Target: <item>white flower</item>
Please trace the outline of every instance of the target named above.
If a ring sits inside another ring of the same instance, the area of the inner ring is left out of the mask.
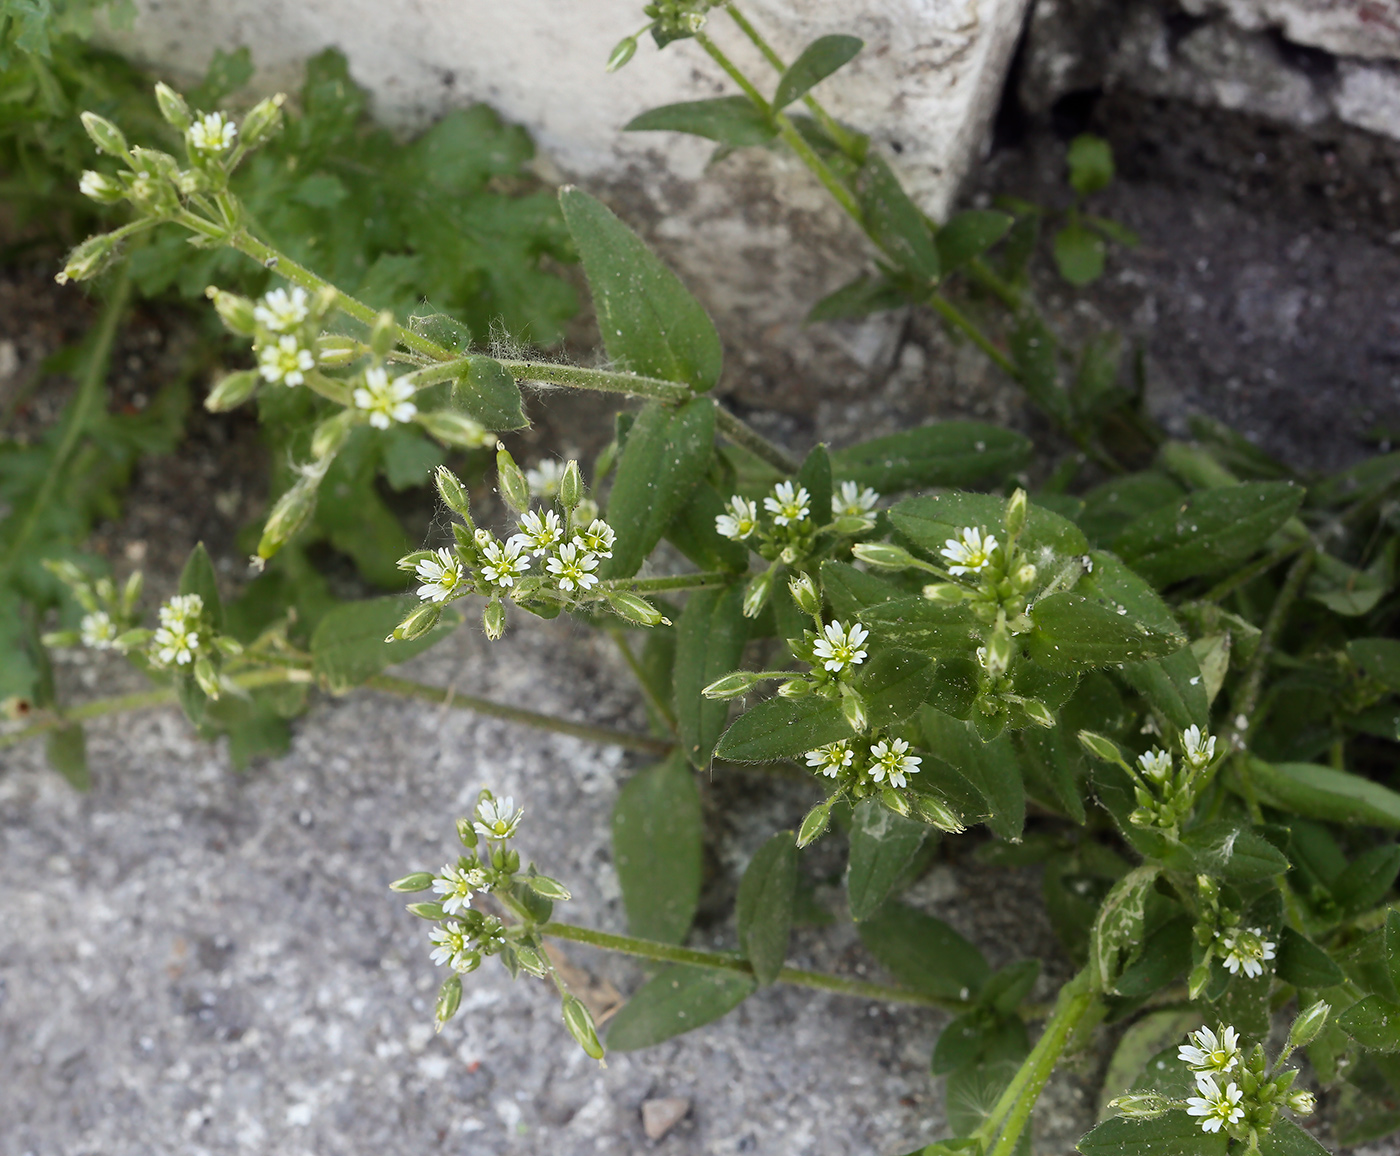
[[[960,532],[960,538],[948,538],[940,552],[942,556],[954,564],[948,568],[954,576],[979,573],[987,567],[998,544],[996,538],[990,534],[984,535],[978,527],[965,527]]]
[[[1255,978],[1264,973],[1263,963],[1274,959],[1277,945],[1264,939],[1262,928],[1236,929],[1226,932],[1218,933],[1226,953],[1222,963],[1235,976],[1242,969],[1247,977]]]
[[[224,151],[232,145],[237,134],[237,127],[220,112],[207,113],[193,123],[189,130],[189,140],[192,146],[200,152],[216,154]]]
[[[504,588],[513,586],[515,577],[524,573],[529,568],[529,559],[522,557],[521,544],[513,540],[503,544],[478,531],[477,541],[480,546],[486,562],[481,572],[488,582]],[[482,542],[483,535],[487,540]]]
[[[526,470],[526,477],[529,489],[532,496],[544,499],[554,498],[558,493],[560,483],[566,468],[565,464],[555,460],[545,459],[537,467]]]
[[[1218,1033],[1205,1027],[1188,1034],[1188,1043],[1178,1046],[1178,1058],[1194,1070],[1221,1073],[1230,1072],[1239,1061],[1241,1053],[1238,1034],[1232,1026],[1218,1025]]]
[[[1170,780],[1173,769],[1172,756],[1168,752],[1155,748],[1138,756],[1138,766],[1149,781],[1159,784],[1165,784]]]
[[[854,755],[847,740],[841,740],[806,752],[806,762],[809,767],[829,777],[836,777],[841,770],[851,765]]]
[[[158,616],[161,624],[168,627],[187,626],[198,620],[203,613],[204,607],[202,598],[199,594],[174,595],[158,609]]]
[[[550,509],[542,515],[535,511],[528,511],[520,518],[519,527],[522,533],[510,540],[521,542],[522,548],[527,548],[537,556],[546,553],[561,541],[563,536],[563,525],[558,514]]]
[[[437,549],[431,557],[419,560],[414,573],[421,583],[417,593],[420,598],[434,602],[442,602],[448,599],[462,583],[464,575],[460,560],[450,549],[443,547]]]
[[[118,632],[108,613],[104,611],[97,611],[83,616],[80,625],[80,635],[82,643],[88,647],[101,650],[113,648]]]
[[[746,499],[738,495],[734,495],[726,506],[727,513],[716,516],[716,530],[720,535],[735,541],[745,540],[753,534],[758,526],[758,514],[757,503]]]
[[[576,587],[581,591],[585,591],[598,583],[598,577],[591,572],[598,567],[598,556],[588,552],[580,553],[577,543],[571,542],[561,547],[556,555],[549,558],[546,563],[547,572],[555,577],[560,588],[566,591],[573,591]]]
[[[1237,1084],[1230,1082],[1222,1092],[1211,1074],[1203,1072],[1197,1075],[1197,1089],[1201,1095],[1187,1098],[1187,1115],[1201,1118],[1201,1128],[1208,1133],[1218,1132],[1224,1124],[1235,1124],[1244,1117],[1244,1109],[1239,1106],[1243,1095]]]
[[[295,286],[289,295],[285,289],[279,288],[267,293],[254,308],[254,319],[268,329],[275,332],[287,332],[296,328],[306,319],[309,313],[308,299],[304,290]]]
[[[88,170],[81,175],[79,189],[84,196],[103,202],[110,202],[123,196],[123,189],[119,182],[99,172]]]
[[[833,494],[831,502],[833,517],[864,517],[872,511],[880,498],[879,494],[871,488],[861,488],[855,481],[841,482],[839,494]]]
[[[808,517],[810,505],[810,496],[805,488],[798,486],[794,493],[794,483],[786,481],[776,485],[772,496],[765,498],[764,503],[766,509],[774,515],[774,521],[777,525],[784,526],[804,520]]]
[[[469,946],[463,925],[456,923],[436,926],[429,933],[430,941],[437,945],[430,955],[430,959],[438,966],[451,963],[455,968],[458,960],[463,958],[469,950]]]
[[[441,873],[433,881],[433,890],[443,897],[441,902],[444,911],[449,914],[457,914],[469,908],[472,892],[484,890],[487,880],[486,872],[478,866],[465,869],[449,864],[444,866]]]
[[[158,662],[163,665],[185,665],[193,661],[194,653],[200,646],[198,631],[190,631],[183,623],[172,626],[161,626],[155,632],[152,639]]]
[[[507,797],[503,799],[485,798],[478,803],[476,820],[473,825],[477,833],[484,838],[496,840],[508,839],[514,835],[523,816],[523,809],[515,810],[513,797]]]
[[[356,407],[370,412],[370,424],[380,429],[388,429],[393,422],[405,423],[411,421],[417,413],[417,408],[410,399],[416,391],[411,383],[401,378],[391,380],[386,370],[378,366],[365,371],[365,386],[354,390],[353,396]]]
[[[853,623],[848,632],[838,619],[827,624],[824,629],[824,637],[818,639],[813,646],[814,655],[823,661],[824,669],[833,673],[839,673],[851,666],[863,663],[867,652],[859,647],[869,636],[869,632],[858,622]]]
[[[306,372],[314,368],[316,363],[314,355],[310,350],[301,346],[295,336],[285,333],[274,344],[262,346],[258,351],[259,369],[264,379],[271,384],[282,382],[289,386],[303,385]]]
[[[594,517],[586,529],[575,535],[573,541],[578,548],[595,554],[601,558],[611,558],[616,536],[615,531],[605,520]]]
[[[887,778],[891,786],[898,788],[906,786],[906,775],[918,773],[922,757],[907,754],[910,745],[904,740],[896,739],[891,741],[881,740],[871,746],[870,753],[874,761],[869,769],[870,777],[879,784]]]
[[[1192,770],[1199,771],[1205,768],[1213,760],[1216,747],[1216,738],[1207,734],[1203,735],[1199,727],[1193,724],[1182,733],[1183,758]]]

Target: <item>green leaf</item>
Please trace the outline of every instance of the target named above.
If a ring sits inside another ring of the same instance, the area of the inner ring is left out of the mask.
[[[1129,1091],[1142,1074],[1149,1061],[1164,1049],[1177,1046],[1187,1032],[1199,1026],[1201,1018],[1197,1011],[1164,1010],[1149,1013],[1129,1027],[1124,1033],[1107,1066],[1100,1089],[1098,1114],[1101,1119],[1109,1114],[1108,1102]]]
[[[404,425],[397,423],[381,435],[381,459],[385,478],[393,490],[401,491],[425,484],[436,467],[444,462],[446,454],[442,448]]]
[[[604,563],[603,578],[627,577],[637,572],[702,478],[713,454],[715,421],[714,404],[709,398],[695,398],[675,410],[653,401],[638,414],[625,443],[608,503],[607,518],[617,535],[612,558]]]
[[[1186,853],[1179,868],[1237,883],[1266,879],[1289,871],[1289,860],[1264,837],[1253,830],[1228,821],[1218,821],[1189,831],[1182,837],[1180,846]],[[1175,857],[1169,857],[1168,863],[1178,867]]]
[[[1025,793],[1014,745],[1008,735],[1003,734],[989,742],[983,742],[970,722],[956,719],[932,707],[921,711],[920,721],[927,747],[936,759],[951,766],[973,785],[985,800],[990,813],[987,824],[1001,838],[1011,841],[1021,838],[1025,818]]]
[[[1016,732],[1014,737],[1021,754],[1021,765],[1029,775],[1033,787],[1038,777],[1048,786],[1054,797],[1071,820],[1081,825],[1085,822],[1085,809],[1078,783],[1065,748],[1060,728],[1050,729],[1032,727]]]
[[[693,775],[680,752],[636,774],[621,790],[612,817],[614,856],[631,934],[666,943],[681,943],[690,927],[698,902],[701,884],[703,828],[699,796]]]
[[[1393,1003],[1371,994],[1342,1013],[1337,1019],[1337,1025],[1365,1048],[1379,1052],[1388,1053],[1400,1051],[1400,1004]]]
[[[897,980],[911,988],[945,999],[971,999],[979,993],[992,972],[979,950],[945,922],[901,903],[891,901],[859,923],[857,930],[864,945]]]
[[[844,718],[839,704],[819,697],[810,696],[798,699],[775,697],[758,704],[740,716],[721,737],[715,749],[715,757],[736,762],[766,762],[787,758],[795,758],[818,746],[852,736],[851,728]]]
[[[1117,387],[1122,354],[1122,337],[1116,330],[1110,330],[1090,340],[1084,347],[1074,385],[1074,399],[1077,410],[1082,414],[1093,414],[1110,408],[1125,395]]]
[[[847,447],[832,454],[832,469],[838,479],[854,481],[884,494],[906,489],[940,486],[957,487],[970,485],[989,477],[1006,475],[1028,462],[1032,448],[1029,439],[1016,432],[981,423],[952,421],[919,427]]]
[[[1325,821],[1354,824],[1358,823],[1400,830],[1400,793],[1360,776],[1318,765],[1297,763],[1265,763],[1259,760],[1250,760],[1250,772],[1262,802],[1286,811]]]
[[[1124,1117],[1113,1117],[1099,1124],[1078,1142],[1077,1149],[1086,1156],[1225,1156],[1230,1137],[1224,1132],[1204,1133],[1198,1121],[1184,1112],[1175,1110],[1155,1119],[1134,1121]]]
[[[1358,569],[1326,553],[1315,554],[1313,567],[1305,586],[1308,596],[1339,615],[1347,617],[1360,617],[1373,610],[1393,584],[1387,559],[1382,558],[1380,567],[1364,570]]]
[[[912,202],[885,160],[873,151],[867,157],[857,177],[857,194],[869,236],[896,263],[923,282],[936,281],[940,271],[938,257],[926,220],[917,206]]]
[[[1178,501],[1186,494],[1181,485],[1168,475],[1157,471],[1144,471],[1107,481],[1084,494],[1084,507],[1077,522],[1094,544],[1109,544],[1129,524],[1143,515]]]
[[[1296,987],[1317,990],[1331,987],[1345,981],[1345,975],[1328,954],[1300,932],[1285,925],[1280,932],[1275,972],[1280,979]]]
[[[937,495],[904,499],[890,510],[891,523],[915,544],[936,557],[949,538],[956,538],[963,527],[982,527],[1001,538],[1006,500],[992,495],[951,492]],[[1082,554],[1088,549],[1087,539],[1074,523],[1038,505],[1031,504],[1020,542],[1031,555],[1045,547],[1062,556]]]
[[[832,470],[830,456],[825,444],[819,443],[807,454],[794,480],[808,491],[812,513],[817,525],[823,524],[830,515],[832,508]]]
[[[949,1074],[970,1065],[1022,1060],[1029,1050],[1029,1039],[1025,1023],[1017,1017],[989,1017],[986,1011],[979,1011],[956,1017],[939,1034],[930,1063],[930,1074],[936,1077]]]
[[[837,71],[857,55],[863,47],[863,42],[856,37],[840,35],[827,35],[812,42],[784,72],[777,84],[772,104],[773,111],[778,111],[802,97],[814,86]]]
[[[566,187],[559,194],[560,205],[583,262],[593,296],[601,335],[609,358],[636,373],[686,383],[700,391],[711,389],[720,377],[723,350],[716,329],[702,307],[636,235],[603,204],[578,188]]]
[[[1112,150],[1106,139],[1085,132],[1075,137],[1071,143],[1067,155],[1070,186],[1081,196],[1086,196],[1103,189],[1111,182],[1115,174]]]
[[[1023,387],[1032,401],[1067,424],[1072,420],[1069,396],[1059,383],[1058,345],[1054,336],[1038,312],[1026,310],[1019,315],[1010,337],[1009,348]]]
[[[727,570],[741,575],[748,569],[749,551],[745,543],[731,540],[719,534],[716,529],[716,518],[726,511],[725,501],[707,481],[701,481],[692,492],[689,499],[666,528],[665,537],[691,561],[702,570]]]
[[[1106,608],[1119,615],[1143,623],[1153,632],[1173,639],[1171,650],[1185,646],[1187,639],[1171,609],[1151,585],[1112,554],[1101,551],[1091,551],[1088,555],[1092,570],[1076,586],[1076,592],[1091,594]]]
[[[970,1135],[983,1125],[995,1107],[1019,1066],[1015,1061],[1003,1061],[996,1063],[973,1065],[958,1070],[948,1077],[945,1093],[945,1105],[949,1128],[959,1135]],[[1016,1156],[1029,1156],[1029,1133],[1024,1133],[1015,1151]]]
[[[1197,491],[1178,503],[1142,515],[1120,532],[1113,549],[1131,568],[1159,587],[1187,578],[1230,571],[1249,559],[1294,515],[1305,493],[1302,488],[1289,482],[1254,482]]]
[[[1136,662],[1170,653],[1179,647],[1183,639],[1179,636],[1159,633],[1128,614],[1116,612],[1091,596],[1069,591],[1063,591],[1035,601],[1030,613],[1036,629],[1028,636],[1028,652],[1035,661],[1053,670],[1072,670]]]
[[[1263,1156],[1329,1156],[1329,1150],[1295,1122],[1287,1118],[1278,1118],[1266,1134],[1260,1137],[1260,1151]]]
[[[899,286],[887,278],[862,274],[821,299],[812,307],[806,318],[807,323],[864,317],[870,314],[900,308],[909,304],[909,298]]]
[[[880,650],[866,665],[858,687],[865,698],[871,728],[889,727],[909,717],[926,701],[933,689],[935,678],[934,664],[925,656],[902,650]]]
[[[852,819],[848,873],[846,882],[851,917],[858,922],[868,918],[876,912],[923,843],[930,830],[925,824],[904,818],[889,810],[878,799],[868,798],[857,804]]]
[[[1400,914],[1393,907],[1386,912],[1386,920],[1383,932],[1383,943],[1386,969],[1392,985],[1400,991]]]
[[[843,621],[862,617],[866,609],[884,602],[908,598],[908,592],[885,579],[856,568],[850,564],[828,560],[821,563],[820,574],[823,593],[835,616]]]
[[[1194,724],[1206,731],[1209,726],[1209,703],[1206,686],[1197,657],[1188,646],[1163,658],[1124,665],[1119,672],[1126,682],[1136,690],[1177,730],[1184,730]]]
[[[1142,941],[1146,902],[1154,887],[1161,868],[1154,865],[1142,865],[1130,872],[1113,887],[1099,909],[1090,942],[1090,961],[1095,987],[1106,992],[1115,991],[1117,982],[1126,962],[1136,954]]]
[[[941,268],[945,275],[982,254],[1003,238],[1013,225],[1015,219],[1008,214],[992,210],[979,210],[973,209],[956,214],[938,230],[935,239]]]
[[[204,616],[217,632],[223,631],[223,609],[213,564],[203,543],[199,542],[190,553],[182,570],[179,582],[178,592],[183,595],[195,594],[201,598],[204,606]]]
[[[798,854],[793,832],[785,831],[772,836],[759,850],[750,862],[740,883],[736,904],[736,923],[741,951],[750,962],[760,985],[773,984],[784,965],[793,918],[798,876]]]
[[[965,657],[973,654],[980,642],[976,621],[968,607],[961,603],[935,603],[916,595],[906,596],[866,607],[860,614],[860,620],[879,641],[942,659]]]
[[[450,315],[439,313],[431,314],[416,314],[409,319],[408,327],[415,333],[453,353],[465,354],[471,349],[472,335],[468,327]]]
[[[607,1046],[610,1051],[626,1052],[648,1047],[717,1020],[734,1008],[756,989],[755,980],[744,973],[671,964],[648,982],[612,1017],[607,1036]]]
[[[1372,848],[1359,856],[1329,885],[1332,894],[1346,915],[1353,916],[1368,910],[1378,904],[1386,897],[1400,872],[1400,844]]]
[[[1058,271],[1065,280],[1077,287],[1089,285],[1100,278],[1104,272],[1106,249],[1104,239],[1075,220],[1058,230],[1054,237],[1053,252]]]
[[[410,641],[384,641],[407,614],[420,603],[417,599],[405,596],[391,596],[343,603],[330,610],[321,619],[311,638],[312,670],[334,694],[344,693],[391,665],[405,661],[440,641],[460,623],[461,616],[451,607],[445,609],[437,625],[420,637]]]
[[[85,733],[81,724],[72,723],[50,731],[46,737],[45,752],[48,765],[57,772],[76,790],[85,792],[91,789],[91,781],[86,752]]]
[[[700,692],[707,685],[738,667],[749,633],[749,623],[742,615],[743,586],[735,585],[692,592],[677,623],[676,655],[673,670],[675,710],[681,748],[694,766],[705,769],[728,717],[729,702],[706,699]]]
[[[1400,641],[1384,638],[1364,638],[1351,640],[1346,646],[1347,654],[1367,676],[1375,680],[1392,692],[1400,693]]]
[[[770,117],[746,96],[730,96],[667,105],[652,109],[639,115],[624,126],[624,131],[675,131],[698,136],[735,148],[767,144],[775,138],[777,131]]]
[[[513,376],[500,362],[486,356],[470,356],[465,371],[454,383],[452,392],[454,404],[492,431],[522,429],[530,424],[524,412],[521,391]]]

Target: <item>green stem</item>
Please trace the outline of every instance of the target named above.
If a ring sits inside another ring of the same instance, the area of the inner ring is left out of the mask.
[[[935,293],[928,298],[928,303],[949,325],[965,334],[993,362],[1018,384],[1024,384],[1020,370],[1008,355],[992,342],[990,338],[969,318],[942,295]]]
[[[1201,596],[1201,601],[1210,602],[1220,602],[1241,587],[1272,568],[1307,546],[1307,542],[1294,542],[1250,564],[1216,585]]]
[[[503,360],[499,363],[519,381],[532,381],[672,402],[684,402],[695,396],[693,390],[685,384],[623,372],[591,369],[564,364],[516,360]]]
[[[793,475],[800,469],[800,463],[779,447],[770,442],[737,417],[721,406],[716,405],[716,422],[720,434],[736,445],[751,452],[784,474]]]
[[[736,953],[697,950],[628,936],[617,935],[566,923],[548,922],[537,928],[541,934],[656,961],[675,963],[753,975],[752,965]],[[942,998],[904,988],[858,980],[817,972],[785,967],[779,972],[778,981],[862,998],[940,1008],[957,1012],[965,1011],[971,1006],[969,1002]]]
[[[644,698],[652,710],[666,725],[673,736],[678,734],[678,726],[676,716],[669,703],[665,702],[652,688],[650,680],[632,650],[622,629],[615,627],[610,627],[609,632],[633,675]]]
[[[630,578],[609,580],[599,584],[597,591],[609,590],[639,594],[701,589],[729,585],[740,580],[742,576],[727,572],[697,572],[695,573],[652,578]]]

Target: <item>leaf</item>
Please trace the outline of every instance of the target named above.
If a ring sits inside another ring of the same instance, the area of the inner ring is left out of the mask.
[[[777,131],[770,117],[747,97],[741,95],[670,104],[649,110],[634,118],[624,126],[624,131],[675,131],[698,136],[735,148],[767,144],[775,138]]]
[[[1225,1156],[1230,1136],[1225,1132],[1204,1133],[1197,1120],[1177,1109],[1155,1119],[1133,1120],[1119,1116],[1103,1121],[1078,1141],[1077,1150],[1085,1156]]]
[[[959,487],[970,485],[989,477],[1008,474],[1028,462],[1032,444],[1022,434],[981,423],[952,421],[919,427],[838,450],[831,457],[833,472],[838,479],[854,481],[884,494],[906,489],[938,486]]]
[[[437,344],[450,352],[463,355],[469,351],[472,343],[472,334],[468,327],[450,315],[439,313],[417,314],[410,317],[408,325],[411,331]]]
[[[713,453],[715,421],[714,404],[709,398],[695,398],[675,410],[653,401],[639,412],[625,443],[608,503],[607,519],[617,533],[612,558],[603,563],[602,576],[606,578],[629,577],[639,569],[703,477]]]
[[[1345,975],[1328,954],[1300,932],[1285,925],[1280,932],[1275,972],[1280,979],[1296,987],[1316,990],[1331,987],[1345,981]]]
[[[891,901],[861,922],[857,929],[863,944],[897,980],[909,987],[944,999],[973,999],[981,990],[992,972],[980,951],[945,922],[901,903]]]
[[[1018,761],[1010,736],[1003,734],[989,742],[982,741],[971,723],[954,718],[936,709],[926,708],[919,717],[926,744],[935,758],[951,766],[975,787],[985,801],[990,813],[987,824],[1001,838],[1011,841],[1020,840],[1025,818],[1025,794]]]
[[[1263,802],[1274,807],[1311,818],[1340,823],[1358,823],[1400,830],[1400,793],[1360,776],[1318,765],[1297,763],[1266,763],[1259,760],[1250,760],[1250,774]]]
[[[860,619],[867,608],[884,602],[908,598],[908,592],[885,579],[858,569],[847,563],[828,560],[821,563],[820,573],[822,589],[826,600],[831,606],[835,617],[845,621],[854,618]]]
[[[381,460],[385,478],[393,490],[401,491],[426,484],[435,468],[445,460],[445,453],[442,448],[404,425],[397,423],[381,435]]]
[[[1207,824],[1183,834],[1180,845],[1187,853],[1180,868],[1238,883],[1270,878],[1288,871],[1290,866],[1288,859],[1266,839],[1255,831],[1227,820]],[[1168,857],[1173,867],[1178,865],[1174,857]]]
[[[1400,693],[1400,641],[1384,638],[1363,638],[1349,641],[1346,646],[1347,655],[1371,678],[1375,680],[1392,692]]]
[[[1386,1053],[1400,1051],[1400,1004],[1393,1003],[1371,994],[1341,1013],[1337,1020],[1337,1025],[1364,1047],[1371,1050]]]
[[[957,537],[963,527],[981,527],[1002,538],[1005,500],[991,495],[956,492],[904,499],[890,510],[890,518],[895,527],[915,544],[936,557],[948,539]],[[1074,523],[1036,504],[1030,504],[1020,542],[1032,556],[1045,547],[1062,556],[1083,554],[1088,548],[1087,539]]]
[[[701,885],[703,829],[699,796],[694,778],[680,752],[639,772],[622,788],[613,811],[612,826],[614,856],[631,934],[665,943],[681,943],[689,929],[698,903]]]
[[[810,696],[798,699],[775,697],[758,704],[740,716],[721,737],[715,749],[715,757],[736,762],[766,762],[787,758],[795,758],[818,746],[851,736],[852,732],[842,713],[840,705],[823,698]]]
[[[493,431],[524,429],[529,423],[524,411],[521,391],[514,377],[499,361],[483,356],[467,357],[467,365],[463,375],[454,381],[452,393],[454,403],[466,413]]]
[[[1173,650],[1186,645],[1186,637],[1171,609],[1151,585],[1112,554],[1102,551],[1091,551],[1088,556],[1091,571],[1076,585],[1077,592],[1090,594],[1107,608],[1120,615],[1136,619],[1158,634],[1174,638]]]
[[[1032,783],[1037,776],[1047,785],[1070,819],[1081,826],[1085,821],[1085,809],[1078,782],[1066,752],[1060,728],[1048,729],[1032,727],[1017,732],[1014,738],[1020,750],[1022,768],[1031,771]]]
[[[1053,670],[1073,670],[1133,662],[1167,654],[1176,649],[1182,641],[1179,636],[1160,634],[1125,612],[1117,613],[1088,595],[1066,591],[1035,600],[1030,616],[1036,627],[1027,637],[1028,651],[1033,660]]]
[[[808,454],[795,477],[796,484],[808,490],[812,514],[816,525],[823,525],[831,514],[833,489],[831,461],[825,444],[819,443]]]
[[[869,237],[895,262],[923,282],[936,281],[940,273],[938,257],[926,220],[917,206],[912,202],[885,160],[879,154],[871,152],[857,175],[857,194]]]
[[[559,204],[579,252],[592,293],[603,343],[610,358],[636,373],[687,383],[700,392],[712,388],[720,378],[722,349],[717,332],[703,308],[633,232],[597,199],[572,186],[560,190]]]
[[[938,230],[935,238],[941,270],[945,275],[982,254],[1003,238],[1013,225],[1015,219],[1008,214],[993,210],[974,210],[962,211],[955,215]]]
[[[1190,647],[1184,647],[1174,654],[1138,663],[1125,664],[1119,672],[1126,682],[1136,690],[1177,730],[1184,730],[1195,724],[1205,731],[1209,728],[1209,700],[1198,660]]]
[[[982,1126],[991,1114],[1019,1066],[1014,1060],[995,1063],[967,1066],[948,1076],[945,1094],[945,1106],[949,1127],[957,1134],[970,1135]],[[1022,1140],[1015,1151],[1017,1156],[1029,1156],[1029,1133],[1023,1133]]]
[[[785,831],[772,836],[759,850],[750,862],[739,885],[736,904],[736,923],[741,951],[752,965],[759,984],[763,986],[773,983],[784,965],[793,918],[798,876],[798,854],[793,832]]]
[[[1367,614],[1374,609],[1393,584],[1392,575],[1388,573],[1388,559],[1383,559],[1380,569],[1360,570],[1326,553],[1318,553],[1315,557],[1312,571],[1305,586],[1308,596],[1342,616],[1357,617]]]
[[[865,698],[870,727],[877,728],[891,726],[909,717],[927,700],[934,686],[934,664],[925,656],[902,650],[880,650],[864,668],[859,687]]]
[[[1116,478],[1097,486],[1084,495],[1084,507],[1077,522],[1090,540],[1097,544],[1108,544],[1129,524],[1144,514],[1176,502],[1185,495],[1185,490],[1170,475],[1154,470],[1148,470]]]
[[[863,274],[821,299],[811,308],[806,318],[807,323],[866,317],[872,313],[887,311],[908,305],[911,301],[902,289],[887,277],[873,277]]]
[[[811,43],[785,71],[778,81],[772,103],[773,111],[779,111],[802,97],[814,86],[837,71],[857,55],[863,47],[863,42],[856,37],[839,35],[826,35]]]
[[[1126,960],[1133,956],[1141,945],[1146,902],[1154,887],[1160,868],[1154,865],[1142,865],[1130,872],[1114,886],[1100,907],[1091,938],[1090,963],[1095,987],[1106,992],[1113,992]]]
[[[1176,504],[1147,513],[1128,525],[1115,540],[1114,549],[1127,565],[1159,587],[1188,578],[1231,570],[1250,558],[1294,515],[1304,495],[1303,489],[1290,482],[1254,482],[1197,491]]]
[[[1039,313],[1026,309],[1020,313],[1010,336],[1009,347],[1021,384],[1032,401],[1067,424],[1072,420],[1069,396],[1059,383],[1058,345],[1054,336]]]
[[[949,1074],[968,1065],[1022,1060],[1029,1050],[1029,1039],[1025,1023],[1017,1017],[990,1017],[980,1009],[975,1012],[956,1017],[939,1034],[930,1063],[930,1074],[936,1077]]]
[[[1151,1059],[1167,1047],[1175,1047],[1187,1032],[1200,1025],[1200,1014],[1190,1010],[1164,1010],[1149,1013],[1129,1027],[1124,1033],[1107,1066],[1100,1089],[1098,1114],[1101,1119],[1109,1114],[1108,1102],[1131,1089]]]
[[[673,670],[675,709],[681,747],[695,768],[705,769],[728,717],[729,702],[704,698],[700,691],[716,679],[738,668],[749,633],[749,623],[742,615],[743,586],[737,585],[700,590],[691,594],[677,623],[676,655]]]
[[[1330,885],[1331,893],[1347,916],[1354,916],[1379,904],[1387,895],[1400,872],[1400,845],[1389,845],[1373,848],[1361,854]]]
[[[1086,196],[1103,189],[1111,182],[1115,174],[1112,150],[1107,141],[1093,134],[1083,133],[1073,139],[1067,153],[1070,186],[1081,196]]]
[[[460,614],[450,607],[445,609],[437,625],[420,637],[412,640],[385,642],[386,638],[411,610],[419,604],[417,599],[406,596],[391,596],[343,603],[328,611],[320,620],[311,638],[312,670],[333,693],[341,694],[359,685],[388,666],[403,662],[437,643],[461,622]]]
[[[179,582],[178,592],[183,595],[196,594],[203,600],[204,616],[217,633],[223,630],[223,609],[213,564],[203,542],[198,542],[190,553],[182,570]]]
[[[749,551],[745,543],[731,540],[719,534],[716,529],[716,518],[725,512],[726,506],[718,492],[705,480],[696,485],[688,500],[666,528],[664,537],[702,570],[727,570],[741,575],[748,569]]]
[[[903,597],[869,606],[861,611],[860,620],[880,641],[941,659],[964,657],[973,654],[980,642],[976,622],[969,608],[963,603],[935,603],[916,595]]]
[[[610,1051],[626,1052],[648,1047],[717,1020],[734,1008],[756,989],[755,979],[744,973],[671,964],[648,982],[612,1017],[607,1036],[607,1046]]]
[[[91,789],[91,779],[86,752],[85,733],[81,724],[71,723],[48,732],[45,745],[46,759],[50,768],[59,773],[76,791],[85,792]]]
[[[895,814],[876,798],[868,798],[857,804],[852,819],[849,860],[846,883],[851,917],[859,923],[877,911],[928,835],[930,828],[924,824]]]
[[[1295,1122],[1287,1118],[1280,1118],[1275,1121],[1266,1134],[1260,1137],[1259,1145],[1262,1156],[1330,1156],[1328,1149]]]
[[[1087,228],[1076,220],[1072,221],[1056,232],[1053,244],[1053,254],[1059,274],[1071,284],[1079,288],[1088,285],[1100,278],[1104,272],[1106,249],[1104,238]]]

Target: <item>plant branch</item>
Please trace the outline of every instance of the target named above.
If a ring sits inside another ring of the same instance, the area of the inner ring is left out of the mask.
[[[678,735],[678,726],[675,714],[670,705],[657,695],[640,663],[631,649],[624,631],[617,627],[610,627],[609,632],[633,675],[646,702],[652,710],[665,724],[673,736]]]
[[[1307,541],[1298,541],[1290,544],[1250,564],[1216,585],[1201,596],[1201,601],[1210,602],[1219,602],[1241,587],[1272,568],[1307,546]]]
[[[682,590],[694,590],[729,585],[739,580],[742,576],[720,571],[703,571],[694,573],[650,578],[628,578],[608,580],[599,584],[597,591],[613,591],[640,594]]]
[[[623,372],[585,368],[566,364],[518,360],[501,360],[501,364],[519,381],[530,381],[673,402],[684,402],[695,396],[694,391],[686,384]]]

